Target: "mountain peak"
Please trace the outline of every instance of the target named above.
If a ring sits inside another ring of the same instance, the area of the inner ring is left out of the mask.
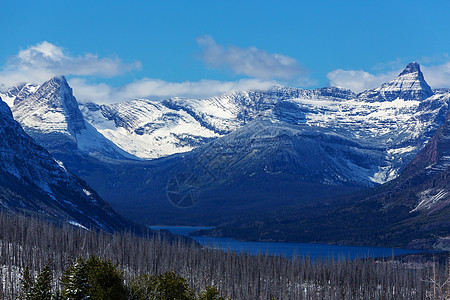
[[[13,113],[19,122],[25,127],[32,127],[30,128],[40,127],[45,123],[48,129],[64,132],[77,133],[86,128],[81,112],[79,111],[78,104],[73,94],[72,90],[64,76],[55,76],[41,85],[35,92],[30,94],[25,97],[17,97],[14,103]],[[36,112],[40,109],[46,112],[43,116]]]
[[[410,62],[405,68],[396,78],[383,84],[379,87],[375,89],[366,91],[360,94],[359,97],[371,101],[392,101],[399,98],[406,100],[423,100],[433,95],[434,94],[431,88],[426,81],[420,69],[420,65],[416,62]]]
[[[42,87],[46,86],[48,87],[49,86],[58,89],[68,90],[70,93],[71,94],[72,92],[70,87],[65,77],[66,76],[60,75],[62,76],[56,76],[45,82],[42,86]]]
[[[423,75],[420,69],[420,65],[416,62],[410,62],[412,63],[408,63],[405,68],[399,75],[400,76],[406,75],[407,74],[416,73],[416,72],[423,77]]]
[[[67,82],[67,81],[64,75],[57,75],[59,76],[54,76],[54,77],[50,79],[50,81],[63,82]]]

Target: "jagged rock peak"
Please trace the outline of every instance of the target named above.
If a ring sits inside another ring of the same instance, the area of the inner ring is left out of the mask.
[[[426,81],[420,69],[420,66],[416,61],[408,64],[402,72],[394,79],[381,85],[381,86],[375,89],[366,91],[360,94],[359,97],[369,101],[392,101],[398,98],[405,100],[423,100],[433,95],[434,94],[431,88]]]
[[[403,71],[399,74],[399,76],[403,76],[403,75],[412,73],[419,72],[417,73],[423,76],[423,75],[420,69],[420,65],[416,62],[412,62],[408,64],[407,65]]]
[[[432,96],[433,92],[431,88],[425,80],[424,76],[420,69],[420,65],[416,62],[412,62],[407,65],[404,70],[400,73],[398,77],[411,76],[417,81],[421,84],[420,85],[421,89],[429,95]]]
[[[62,92],[67,92],[71,94],[72,94],[72,90],[69,85],[65,77],[65,76],[60,75],[62,76],[56,76],[52,78],[46,82],[40,87],[43,89],[59,89],[61,93]]]
[[[22,98],[18,97],[14,102],[13,113],[15,117],[24,127],[39,128],[46,124],[45,128],[61,131],[68,131],[72,133],[76,133],[86,128],[84,120],[82,115],[78,108],[78,104],[73,94],[72,90],[64,76],[56,76],[44,83],[34,92]],[[42,110],[40,114],[36,111]]]
[[[416,62],[410,62],[405,68],[398,76],[394,81],[400,82],[399,81],[403,82],[402,88],[411,90],[413,89],[422,91],[424,96],[428,97],[434,94],[431,88],[425,80],[424,76],[420,69],[420,65]]]
[[[55,76],[48,81],[50,81],[62,83],[66,83],[67,85],[67,81],[64,75],[57,75],[59,76]]]

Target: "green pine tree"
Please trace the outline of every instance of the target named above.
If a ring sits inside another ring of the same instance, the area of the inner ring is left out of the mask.
[[[51,284],[53,277],[51,272],[48,266],[45,266],[44,268],[38,275],[35,283],[31,290],[31,295],[30,299],[35,300],[51,300],[52,298],[52,289]]]
[[[20,289],[18,299],[23,300],[27,300],[31,299],[32,289],[34,285],[34,279],[30,272],[30,271],[27,265],[24,270],[22,276],[20,280]]]
[[[131,281],[129,289],[130,291],[131,299],[142,300],[192,300],[196,299],[193,291],[189,286],[186,279],[174,272],[165,272],[164,274],[160,274],[156,276],[153,275],[143,274],[136,277]]]
[[[165,272],[164,274],[160,274],[156,276],[156,285],[158,293],[159,299],[166,300],[190,300],[195,299],[193,290],[189,286],[186,279],[179,275],[175,272]]]
[[[86,271],[86,262],[80,257],[71,267],[66,270],[61,278],[61,284],[65,287],[61,295],[66,299],[71,299],[78,300],[89,299],[90,295],[87,272]]]
[[[100,258],[93,256],[86,261],[81,258],[77,260],[75,264],[65,271],[61,279],[61,282],[64,287],[62,294],[64,299],[72,299],[76,300],[89,299],[97,299],[101,300],[114,299],[114,300],[127,299],[127,293],[122,272],[109,260],[103,260]]]
[[[225,300],[225,297],[220,296],[220,294],[216,287],[212,286],[207,286],[205,290],[200,292],[198,299],[201,300]]]
[[[88,277],[89,289],[93,300],[94,299],[115,299],[113,300],[127,299],[127,291],[124,282],[122,271],[109,260],[103,260],[100,258],[93,256],[88,260],[86,262],[86,273]]]

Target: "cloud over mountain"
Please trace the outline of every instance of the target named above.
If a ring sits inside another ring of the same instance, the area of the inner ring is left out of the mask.
[[[374,74],[361,70],[350,70],[336,69],[326,74],[331,86],[337,86],[342,88],[346,88],[358,93],[366,90],[374,88],[396,76],[400,73],[401,69]],[[445,62],[440,64],[421,67],[427,81],[432,88],[446,88],[450,87],[450,62]]]
[[[304,73],[303,68],[296,59],[284,55],[273,53],[269,53],[254,47],[246,48],[242,48],[231,45],[227,47],[217,44],[211,36],[207,35],[197,38],[197,43],[202,49],[201,58],[207,67],[218,69],[229,69],[238,75],[244,75],[265,80],[277,78],[286,80],[289,79],[295,79]]]
[[[74,93],[77,99],[81,102],[112,103],[119,102],[135,98],[166,98],[176,96],[203,98],[217,95],[224,92],[248,90],[261,89],[267,89],[276,85],[277,81],[268,81],[257,79],[242,79],[234,81],[203,80],[197,81],[171,82],[158,79],[144,78],[119,87],[113,87],[104,83],[98,84],[92,84],[84,79],[74,78],[69,81],[71,86],[74,88]]]
[[[208,80],[172,82],[154,78],[145,77],[120,86],[115,87],[105,83],[95,83],[91,78],[104,77],[113,77],[132,70],[141,68],[141,63],[137,61],[130,63],[126,63],[117,56],[103,57],[90,53],[79,56],[71,56],[66,49],[57,46],[49,42],[45,41],[20,51],[8,60],[5,66],[0,69],[0,88],[6,88],[24,82],[30,82],[40,84],[54,76],[63,75],[68,76],[70,84],[74,89],[75,95],[80,102],[92,101],[100,103],[110,103],[119,102],[135,98],[164,98],[176,96],[193,97],[207,97],[230,91],[261,89],[266,89],[278,84],[276,80],[265,80],[257,78],[242,79],[230,81]]]
[[[0,71],[0,86],[10,86],[22,82],[31,82],[40,83],[54,76],[61,75],[112,77],[131,70],[141,68],[141,63],[137,61],[130,63],[125,63],[118,56],[106,57],[101,57],[91,53],[87,53],[81,56],[71,56],[66,49],[57,46],[51,43],[44,41],[20,51],[14,56],[9,59],[4,67]]]

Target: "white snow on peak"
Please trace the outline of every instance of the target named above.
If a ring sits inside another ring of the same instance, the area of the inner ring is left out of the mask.
[[[15,96],[11,96],[5,93],[0,92],[0,97],[9,107],[13,107],[14,103],[14,99],[16,98]]]
[[[438,93],[426,99],[401,98],[399,94],[387,101],[383,97],[376,101],[372,98],[360,97],[341,89],[329,89],[307,90],[277,87],[266,91],[232,92],[202,100],[196,99],[174,98],[159,102],[142,99],[123,102],[119,104],[109,105],[81,104],[81,110],[87,122],[91,124],[101,133],[121,148],[132,154],[145,159],[151,159],[191,150],[215,138],[223,136],[246,124],[250,121],[263,116],[277,122],[284,122],[296,125],[321,127],[349,138],[377,147],[385,147],[386,163],[368,177],[375,183],[383,183],[396,177],[403,164],[423,147],[431,133],[440,125],[436,120],[449,106],[449,93]]]
[[[81,105],[80,108],[87,122],[91,124],[102,134],[113,142],[118,146],[127,152],[142,158],[155,158],[175,153],[190,151],[196,146],[200,145],[204,139],[213,138],[220,136],[212,130],[204,127],[196,121],[194,117],[182,110],[178,110],[170,109],[160,103],[156,103],[148,100],[132,100],[132,101],[109,106],[103,106],[103,110],[90,110],[85,106]],[[106,112],[110,114],[105,116]]]
[[[30,85],[26,85],[15,87],[7,91],[4,95],[14,96],[13,102],[9,97],[9,102],[14,117],[31,136],[58,133],[58,139],[65,138],[77,144],[78,148],[82,151],[92,154],[101,154],[117,158],[127,157],[131,159],[137,158],[121,149],[101,134],[91,125],[85,122],[84,118],[79,109],[78,104],[72,93],[71,89],[63,76],[52,78],[40,86]]]
[[[81,150],[90,153],[104,153],[115,147],[115,152],[145,159],[152,159],[189,151],[232,132],[253,120],[264,117],[276,122],[283,122],[294,126],[319,127],[374,148],[384,148],[385,164],[380,166],[374,173],[368,175],[372,181],[381,183],[396,177],[404,163],[420,150],[437,127],[441,119],[449,110],[449,92],[433,93],[423,77],[418,64],[411,63],[398,77],[376,89],[367,91],[357,95],[350,91],[334,87],[310,90],[282,87],[278,86],[264,91],[231,92],[205,99],[172,98],[162,101],[152,101],[145,99],[136,99],[116,104],[100,105],[91,103],[79,104],[79,111],[70,88],[63,77],[53,79],[30,92],[34,87],[21,92],[27,97],[14,98],[13,115],[25,127],[45,133],[58,132],[68,134]],[[11,95],[20,93],[18,87]]]

